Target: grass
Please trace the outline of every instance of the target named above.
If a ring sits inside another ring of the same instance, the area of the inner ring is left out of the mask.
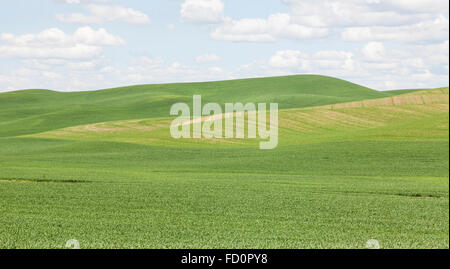
[[[448,88],[435,90],[379,92],[339,80],[317,76],[284,77],[195,84],[150,85],[81,93],[59,93],[47,91],[23,91],[0,94],[0,248],[64,248],[66,241],[73,238],[79,240],[82,248],[364,248],[368,239],[377,239],[383,248],[449,248]],[[272,100],[280,102],[280,146],[273,151],[259,151],[256,141],[243,140],[223,141],[175,141],[169,136],[167,115],[172,102],[191,99],[194,92],[201,92],[205,100],[218,102],[235,101],[267,102]]]
[[[421,91],[411,94],[402,94],[398,96],[307,108],[283,109],[279,111],[279,125],[280,145],[289,145],[329,141],[385,140],[389,141],[394,140],[402,141],[406,139],[419,141],[428,140],[446,140],[448,136],[448,89]],[[174,146],[218,147],[257,147],[259,141],[246,139],[185,139],[177,140],[170,138],[170,125],[173,118],[165,118],[154,118],[106,122],[71,127],[25,136],[31,137],[85,141],[104,141],[134,143],[149,145]],[[246,124],[255,124],[249,123],[247,118]]]
[[[328,77],[313,75],[296,76],[238,80],[217,82],[151,85],[145,85],[112,89],[99,91],[64,93],[45,90],[27,90],[0,94],[0,137],[23,135],[79,125],[109,121],[128,120],[168,116],[171,105],[180,102],[192,103],[192,95],[201,94],[204,102],[255,102],[278,102],[281,108],[294,108],[321,105],[383,97],[387,95],[349,82]]]

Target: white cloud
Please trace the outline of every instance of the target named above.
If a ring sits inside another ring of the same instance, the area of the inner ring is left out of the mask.
[[[291,14],[295,22],[311,26],[322,27],[371,26],[395,26],[414,23],[424,20],[432,18],[435,12],[445,10],[436,7],[444,7],[446,1],[438,0],[432,0],[432,2],[424,0],[372,0],[368,1],[356,0],[334,1],[336,0],[282,0],[287,3],[291,9]],[[427,5],[432,5],[436,5],[431,8]]]
[[[239,78],[297,74],[318,74],[334,76],[380,90],[384,89],[437,87],[448,85],[448,41],[438,44],[404,46],[401,50],[389,48],[380,42],[370,42],[355,51],[331,50],[321,50],[311,53],[306,53],[299,50],[280,50],[264,60],[259,60],[241,66],[234,70],[226,70],[219,66],[187,66],[180,62],[167,62],[161,57],[150,58],[142,57],[134,59],[127,65],[120,67],[112,66],[108,60],[101,58],[86,60],[56,59],[29,59],[23,61],[23,67],[12,71],[7,75],[0,74],[0,85],[7,90],[26,88],[47,88],[61,90],[77,90],[98,89],[133,84],[179,82],[207,81]],[[436,67],[442,68],[442,73],[436,73]],[[440,59],[436,65],[434,57]]]
[[[306,39],[323,37],[328,34],[328,29],[324,28],[309,27],[293,23],[289,14],[281,13],[271,15],[266,19],[242,19],[237,21],[229,20],[215,29],[211,34],[211,38],[218,40],[257,42],[273,42],[277,40],[277,38],[283,38]]]
[[[88,27],[82,27],[77,29],[73,36],[74,41],[80,43],[92,45],[109,46],[113,46],[124,45],[125,41],[121,38],[108,33],[103,27],[97,30],[91,29],[93,28],[86,26]]]
[[[426,12],[437,12],[448,11],[449,7],[449,1],[441,0],[384,0],[379,3],[385,4],[388,8],[390,7],[401,10],[411,12],[421,13]]]
[[[182,64],[179,62],[175,62],[169,63],[158,57],[156,58],[141,57],[131,61],[130,64],[125,71],[120,72],[121,76],[120,79],[123,84],[144,83],[179,82],[186,82],[203,81],[224,79],[228,77],[228,73],[219,67],[199,68],[190,67]]]
[[[357,64],[354,58],[354,54],[350,52],[344,51],[329,50],[327,51],[318,51],[312,55],[310,60],[306,66],[316,68],[313,70],[325,70],[326,73],[329,70],[335,70],[336,74],[351,74],[357,68]]]
[[[282,0],[290,7],[291,22],[310,27],[320,27],[329,28],[336,32],[341,32],[341,38],[346,41],[384,41],[407,42],[440,42],[448,39],[449,26],[448,15],[449,2],[444,0],[347,0],[343,1],[319,0]]]
[[[279,51],[274,55],[270,58],[269,63],[270,66],[278,68],[286,68],[295,67],[299,65],[300,65],[302,54],[300,51],[288,50],[286,51]]]
[[[383,44],[379,42],[370,42],[362,48],[359,61],[362,69],[367,70],[367,76],[371,75],[381,81],[384,76],[389,76],[392,85],[403,85],[402,88],[413,87],[413,83],[419,79],[426,77],[424,74],[432,75],[435,80],[425,81],[420,81],[421,85],[428,84],[439,86],[439,84],[442,86],[448,85],[448,70],[444,67],[448,66],[449,61],[448,52],[448,41],[439,44],[415,45],[403,46],[401,50],[397,49],[388,48]]]
[[[224,3],[220,0],[186,0],[182,3],[180,12],[181,14],[181,19],[184,21],[200,23],[216,23],[222,21],[224,18]]]
[[[416,56],[421,58],[425,61],[435,65],[449,65],[449,39],[441,43],[424,45],[416,45],[405,48],[409,51],[414,51]]]
[[[369,43],[365,45],[362,49],[362,54],[366,60],[373,61],[377,61],[385,58],[386,57],[386,53],[385,48],[383,43],[379,42],[369,42]]]
[[[419,45],[404,46],[402,50],[387,48],[382,42],[369,42],[357,51],[320,50],[313,53],[305,53],[298,50],[286,50],[278,51],[266,61],[256,61],[250,64],[243,65],[234,73],[232,77],[250,77],[297,74],[319,74],[342,78],[379,90],[406,88],[416,88],[439,87],[448,85],[448,41],[441,44]]]
[[[210,72],[214,74],[214,73],[218,74],[222,74],[224,72],[222,68],[215,66],[213,67],[211,67],[207,70]]]
[[[353,74],[358,64],[354,58],[354,54],[349,52],[344,51],[328,50],[318,51],[312,54],[304,53],[298,50],[285,50],[281,51],[277,51],[267,62],[258,62],[248,65],[241,66],[240,69],[244,74],[259,74],[260,76],[275,75],[283,75],[304,73],[327,74],[333,73],[333,76],[343,76]]]
[[[216,40],[237,41],[260,42],[273,42],[277,40],[272,34],[268,32],[267,21],[263,19],[243,19],[238,21],[229,21],[215,29],[211,34],[211,38]]]
[[[82,27],[77,29],[73,35],[69,35],[56,28],[47,29],[37,34],[16,35],[9,33],[4,33],[0,34],[0,41],[7,44],[0,44],[0,57],[44,58],[65,58],[69,59],[84,58],[90,58],[100,54],[103,46],[110,46],[123,45],[124,41],[120,37],[109,34],[106,30],[102,28],[95,30],[89,27]]]
[[[61,58],[67,58],[71,59],[80,58],[90,58],[100,54],[102,50],[98,47],[79,44],[74,45],[69,47],[61,48],[46,48],[24,47],[0,46],[0,57],[12,57],[35,58],[48,58],[52,57]]]
[[[347,0],[343,1],[327,0],[281,0],[289,7],[289,12],[268,15],[267,19],[259,18],[244,18],[236,20],[227,17],[210,34],[211,38],[218,40],[256,42],[275,42],[280,38],[303,39],[312,39],[325,37],[332,33],[341,33],[341,38],[346,41],[383,41],[408,42],[440,42],[448,39],[449,26],[448,13],[448,1],[442,0],[433,0],[429,1],[423,0]]]
[[[63,78],[63,76],[57,73],[45,71],[43,73],[42,71],[42,76],[47,79],[54,80]]]
[[[92,24],[108,22],[109,21],[122,21],[131,24],[146,24],[150,23],[149,17],[145,13],[133,9],[120,6],[115,6],[94,4],[90,4],[86,6],[90,14],[75,13],[69,14],[60,14],[55,17],[60,21],[70,23]]]
[[[389,27],[383,26],[361,27],[351,27],[344,30],[342,34],[342,38],[347,41],[371,41],[384,40],[404,42],[438,41],[442,41],[448,39],[449,27],[449,20],[443,16],[440,16],[433,20],[420,22],[415,24]]]
[[[106,67],[102,67],[100,70],[101,73],[111,73],[117,70],[115,69],[117,68],[115,68],[111,66],[104,66]]]
[[[70,4],[77,4],[88,3],[103,2],[107,2],[111,0],[57,0],[55,1],[64,2]]]
[[[377,89],[420,88],[448,85],[449,48],[448,35],[449,30],[448,11],[448,0],[283,0],[287,5],[287,11],[274,11],[266,17],[237,17],[232,19],[225,15],[224,0],[183,0],[180,9],[181,21],[210,24],[201,28],[210,30],[210,37],[217,40],[253,42],[276,42],[282,39],[293,39],[297,42],[284,42],[282,48],[272,44],[276,48],[271,55],[261,55],[249,63],[233,68],[226,68],[218,64],[199,64],[188,66],[179,61],[166,62],[162,57],[142,57],[120,65],[102,57],[104,46],[116,46],[126,44],[123,39],[100,28],[81,27],[72,33],[66,33],[56,28],[51,28],[35,34],[18,35],[7,33],[0,34],[0,57],[22,57],[0,72],[0,91],[25,88],[48,88],[60,90],[77,90],[96,89],[141,83],[153,83],[218,80],[235,78],[312,73],[334,76]],[[74,8],[87,8],[85,12],[57,16],[62,21],[85,24],[120,21],[132,24],[142,24],[151,22],[147,15],[134,9],[108,5],[114,1],[107,0],[53,0],[79,6]],[[206,54],[195,57],[196,63],[216,63],[221,58],[214,54]],[[162,26],[166,31],[175,29],[175,25],[162,22]],[[362,42],[349,44],[341,41]],[[300,42],[305,39],[322,39]]]
[[[218,56],[214,54],[206,54],[204,55],[203,55],[196,57],[196,62],[199,63],[203,63],[216,62],[221,60],[222,59]]]
[[[15,35],[11,33],[4,33],[0,34],[0,40],[8,43],[13,45],[22,46],[32,45],[33,44],[41,46],[48,45],[63,45],[67,44],[71,42],[70,36],[66,34],[62,31],[57,28],[49,28],[37,34],[33,34]]]
[[[67,68],[71,70],[92,70],[96,67],[97,63],[94,61],[80,61],[78,62],[68,62],[66,65]]]

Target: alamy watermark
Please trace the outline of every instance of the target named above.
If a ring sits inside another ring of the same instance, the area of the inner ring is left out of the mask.
[[[66,248],[75,249],[80,249],[80,244],[78,240],[74,239],[69,239],[71,240],[67,240],[65,246]]]
[[[193,95],[193,114],[191,120],[191,108],[185,103],[177,103],[172,106],[170,112],[170,116],[178,116],[172,123],[170,128],[171,136],[176,139],[185,138],[226,139],[236,138],[243,139],[255,139],[258,137],[264,140],[260,142],[260,149],[275,149],[278,144],[278,103],[270,103],[270,117],[269,128],[267,128],[267,105],[263,103],[256,104],[247,102],[244,106],[242,103],[225,103],[225,111],[222,110],[222,106],[217,103],[207,103],[202,108],[202,100],[200,95]],[[247,115],[247,138],[245,135],[245,118]],[[223,121],[225,121],[225,130],[223,130]],[[192,125],[193,131],[191,136],[191,127]]]
[[[367,250],[368,249],[381,249],[381,246],[378,240],[374,239],[371,239],[367,241],[365,246]]]

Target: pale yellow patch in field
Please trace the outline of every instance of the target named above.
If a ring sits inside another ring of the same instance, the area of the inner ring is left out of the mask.
[[[311,141],[319,140],[323,137],[329,137],[349,136],[349,132],[356,132],[375,129],[382,127],[381,132],[389,129],[396,130],[391,132],[401,138],[402,129],[397,130],[396,125],[434,117],[438,115],[445,115],[449,110],[449,89],[436,89],[405,94],[397,96],[377,99],[315,107],[279,110],[279,145],[297,143],[302,143],[307,139]],[[148,119],[127,120],[112,122],[105,122],[73,127],[32,135],[34,137],[81,140],[110,141],[155,145],[193,145],[197,146],[220,145],[236,146],[255,145],[259,139],[173,139],[170,135],[170,125],[174,118],[152,118]],[[238,115],[238,113],[225,113],[220,115],[206,116],[196,120],[186,120],[183,125],[191,125],[197,121],[202,122],[223,119]],[[434,127],[442,130],[435,130],[441,134],[443,130],[448,129],[448,125],[440,123]],[[248,126],[255,126],[256,122],[250,122],[245,112],[246,138]],[[405,134],[425,132],[431,133],[431,130],[412,130],[404,130]],[[269,113],[267,113],[267,122],[269,123]]]
[[[449,103],[449,89],[438,89],[436,90],[432,90],[422,91],[384,98],[367,100],[351,102],[316,107],[316,109],[336,109],[347,108],[364,107],[387,106],[417,105],[445,103]]]
[[[121,121],[113,122],[105,122],[86,125],[70,127],[59,130],[51,131],[54,136],[77,135],[90,134],[100,134],[104,133],[106,134],[110,133],[112,134],[116,133],[129,132],[147,132],[156,130],[167,127],[170,122],[169,118],[165,120],[157,119],[142,119],[140,120]]]

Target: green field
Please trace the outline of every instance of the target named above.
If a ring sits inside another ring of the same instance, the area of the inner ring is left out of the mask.
[[[64,248],[67,240],[77,238],[82,248],[364,248],[369,239],[377,239],[383,248],[449,248],[449,88],[381,92],[329,77],[309,75],[295,76],[202,83],[144,85],[87,92],[65,93],[43,90],[27,90],[0,94],[0,248]],[[170,135],[170,106],[178,102],[192,103],[193,94],[201,94],[204,102],[279,103],[279,146],[276,150],[262,151],[258,149],[258,140],[244,139],[173,139]]]

